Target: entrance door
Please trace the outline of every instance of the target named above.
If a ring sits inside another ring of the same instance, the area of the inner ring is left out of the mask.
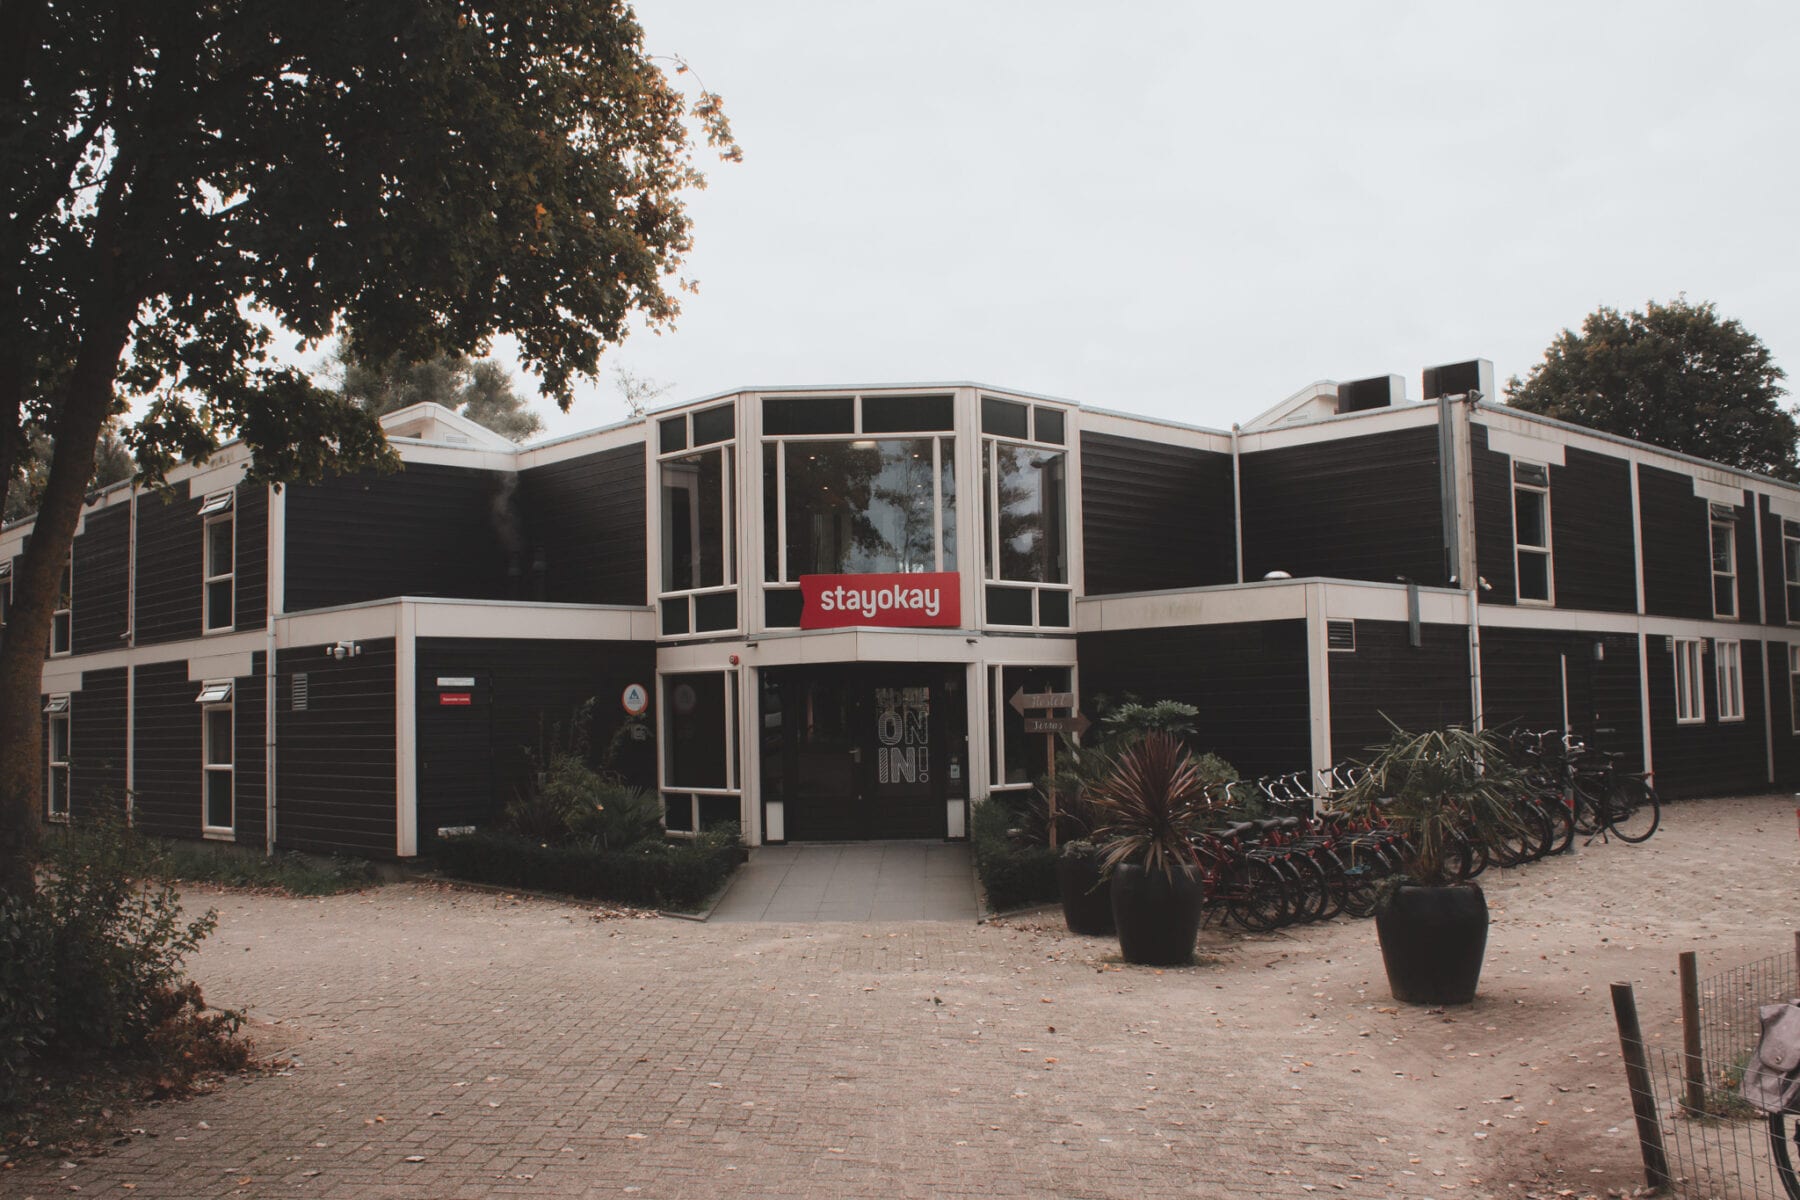
[[[948,831],[947,804],[966,796],[966,710],[961,667],[864,665],[845,664],[819,667],[773,668],[762,671],[763,799],[783,801],[785,830],[789,840],[856,840],[945,837]]]

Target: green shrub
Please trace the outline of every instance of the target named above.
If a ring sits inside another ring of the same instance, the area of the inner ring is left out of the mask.
[[[602,785],[590,795],[588,803],[569,820],[569,833],[573,838],[586,841],[601,849],[622,849],[644,842],[662,839],[662,805],[659,795],[642,788],[618,783]]]
[[[204,883],[247,888],[276,888],[294,895],[327,895],[366,888],[378,882],[374,863],[362,859],[283,852],[271,856],[247,847],[148,837],[112,821],[79,823],[50,830],[44,845],[50,863],[58,871],[93,862],[97,856],[126,854],[132,874],[165,880]]]
[[[991,907],[997,910],[1056,900],[1059,894],[1056,876],[1056,852],[1043,845],[1018,845],[1010,835],[1021,817],[1003,797],[991,797],[973,807],[972,840],[977,869]]]
[[[197,986],[184,980],[180,964],[215,927],[215,913],[184,921],[177,892],[162,884],[145,884],[138,875],[146,859],[141,843],[116,822],[90,828],[83,859],[58,861],[34,895],[0,905],[0,1105],[17,1103],[37,1059],[61,1062],[104,1054],[111,1063],[128,1057],[163,1064],[180,1075],[202,1066],[201,1047],[230,1038],[239,1025],[236,1014],[207,1014]]]
[[[687,845],[650,840],[625,849],[606,849],[590,843],[549,844],[513,833],[493,831],[436,839],[431,851],[436,865],[446,875],[475,882],[560,893],[583,898],[679,910],[696,908],[720,888],[745,855],[735,824],[703,833]]]

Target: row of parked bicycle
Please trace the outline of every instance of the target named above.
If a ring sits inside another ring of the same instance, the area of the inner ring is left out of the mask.
[[[1206,830],[1197,848],[1208,867],[1208,916],[1261,932],[1293,923],[1328,919],[1342,913],[1362,918],[1373,914],[1381,881],[1402,873],[1402,864],[1415,857],[1402,832],[1383,821],[1379,804],[1356,815],[1338,809],[1333,802],[1357,782],[1359,767],[1335,767],[1322,790],[1314,790],[1306,774],[1219,784],[1213,799],[1221,811],[1269,813]],[[1592,753],[1579,741],[1557,733],[1513,732],[1502,741],[1510,762],[1515,820],[1491,838],[1452,829],[1442,854],[1456,880],[1473,879],[1491,866],[1512,867],[1570,849],[1579,834],[1590,841],[1608,835],[1633,844],[1648,840],[1660,824],[1660,804],[1649,776],[1617,770],[1614,756]]]

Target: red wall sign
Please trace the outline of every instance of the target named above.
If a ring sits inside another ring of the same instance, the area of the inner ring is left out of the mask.
[[[439,699],[440,706],[472,706],[472,694],[468,692],[440,692]]]
[[[957,572],[838,575],[802,575],[799,580],[804,601],[800,624],[801,629],[821,629],[860,626],[911,627],[955,627],[960,625],[960,586]]]

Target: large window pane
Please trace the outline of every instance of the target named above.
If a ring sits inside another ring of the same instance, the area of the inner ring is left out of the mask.
[[[726,450],[713,450],[663,462],[661,470],[663,591],[677,591],[726,584],[726,542],[731,535],[731,519],[725,505],[724,482]]]
[[[727,735],[726,674],[718,672],[665,676],[661,686],[667,707],[664,733],[665,785],[672,788],[726,788],[730,786],[727,768]]]
[[[1548,545],[1545,521],[1545,509],[1546,497],[1544,493],[1525,489],[1516,489],[1514,494],[1515,500],[1515,526],[1517,543],[1521,546],[1543,547]]]
[[[209,577],[227,574],[233,570],[233,523],[229,520],[217,520],[206,526],[207,550],[206,572]]]
[[[1065,454],[1016,445],[994,444],[994,461],[997,472],[996,492],[998,530],[995,538],[990,514],[990,556],[997,548],[998,562],[989,563],[992,578],[1025,582],[1066,582],[1065,521]]]
[[[208,827],[221,828],[230,828],[233,824],[232,797],[232,772],[228,770],[207,770],[205,777],[205,823]]]
[[[230,765],[233,761],[232,710],[227,708],[205,710],[206,734],[206,762],[213,765]]]
[[[936,539],[940,521],[936,508],[935,470],[932,439],[868,439],[849,442],[790,442],[786,446],[787,579],[794,580],[805,574],[928,572],[936,569]],[[954,494],[945,495],[944,523],[953,520]],[[773,487],[765,491],[765,505],[774,503]]]

